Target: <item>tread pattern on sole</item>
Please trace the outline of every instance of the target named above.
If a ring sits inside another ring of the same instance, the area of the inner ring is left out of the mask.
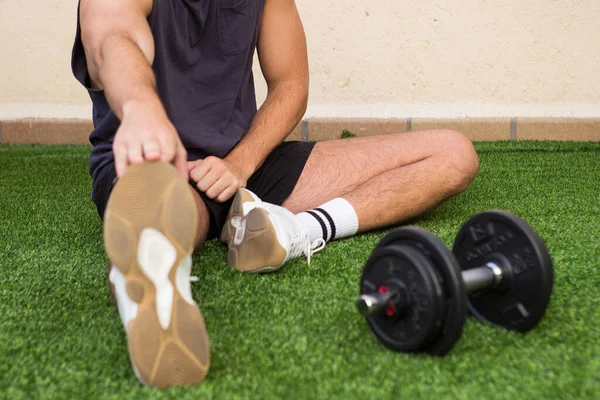
[[[177,269],[191,254],[196,235],[198,212],[195,201],[187,183],[169,163],[142,163],[129,167],[128,171],[117,182],[110,197],[105,215],[104,236],[106,251],[111,262],[125,277],[128,296],[138,304],[138,314],[127,325],[128,348],[131,361],[140,381],[144,384],[162,388],[196,384],[204,380],[210,365],[209,341],[202,315],[197,305],[189,303],[179,291],[176,282]],[[156,286],[139,265],[137,256],[139,239],[142,232],[148,228],[156,230],[166,237],[176,250],[175,260],[169,267],[167,275],[173,289],[173,298],[170,322],[165,329],[159,322],[156,298]]]

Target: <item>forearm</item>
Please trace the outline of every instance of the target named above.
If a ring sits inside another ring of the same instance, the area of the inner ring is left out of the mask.
[[[100,47],[95,60],[98,70],[98,76],[110,106],[117,116],[122,119],[124,111],[129,104],[143,102],[157,112],[163,111],[161,103],[156,92],[156,83],[153,71],[147,58],[138,45],[125,34],[115,33],[107,36]]]
[[[247,133],[240,142],[228,155],[226,159],[240,166],[249,178],[262,164],[267,157],[289,134],[296,127],[306,110],[308,95],[308,84],[290,80],[278,84],[270,91],[265,101],[256,114]]]

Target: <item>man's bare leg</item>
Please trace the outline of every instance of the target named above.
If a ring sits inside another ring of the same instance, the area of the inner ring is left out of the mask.
[[[317,207],[330,200],[341,197],[351,204],[357,215],[361,232],[399,223],[410,218],[420,215],[467,188],[478,172],[478,159],[470,140],[458,132],[441,130],[393,134],[381,136],[326,141],[317,143],[294,190],[283,206],[296,213]]]
[[[246,272],[265,272],[280,269],[288,259],[303,255],[309,257],[327,241],[394,224],[419,215],[465,189],[478,173],[477,156],[471,143],[464,135],[451,131],[427,131],[361,138],[327,141],[316,144],[292,193],[280,208],[254,199],[251,193],[241,188],[233,202],[237,215],[244,216],[235,225],[234,233],[229,240],[228,263],[236,269]]]
[[[198,252],[202,247],[207,237],[209,229],[210,219],[208,208],[195,188],[194,189],[190,184],[189,188],[194,198],[196,206],[198,210],[197,229],[197,233],[196,237],[194,241],[194,252]]]

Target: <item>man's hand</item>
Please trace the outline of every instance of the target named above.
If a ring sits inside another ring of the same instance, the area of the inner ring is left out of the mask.
[[[123,106],[123,117],[113,143],[113,151],[117,176],[124,174],[128,166],[146,161],[159,161],[173,163],[180,174],[187,180],[188,176],[188,170],[186,166],[187,154],[181,142],[177,132],[160,105],[155,105],[151,102],[133,101]]]
[[[241,166],[232,161],[211,156],[204,159],[187,163],[190,179],[195,182],[198,189],[206,194],[210,198],[219,202],[224,202],[231,198],[240,187],[245,187],[247,183],[248,175]]]

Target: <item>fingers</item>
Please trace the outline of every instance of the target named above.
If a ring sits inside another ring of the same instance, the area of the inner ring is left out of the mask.
[[[204,192],[209,198],[213,199],[217,199],[225,190],[229,188],[231,184],[231,180],[228,176],[224,176],[217,180],[209,189]]]
[[[118,177],[122,176],[127,168],[128,164],[127,148],[124,142],[118,141],[113,142],[113,151],[114,159],[115,171]]]
[[[157,160],[159,159],[163,162],[174,162],[178,153],[180,149],[179,142],[176,138],[177,134],[175,133],[171,135],[163,135],[159,136],[160,146],[160,154]]]
[[[214,162],[211,162],[211,158],[207,158],[190,172],[190,178],[195,182],[198,189],[206,193],[217,181],[220,177],[218,171]]]
[[[160,136],[160,144],[161,146],[159,156],[154,160],[147,159],[150,161],[159,161],[171,163],[173,164],[181,176],[188,180],[189,172],[187,164],[187,152],[179,140],[176,132],[174,132],[173,136]]]
[[[144,160],[143,154],[142,151],[142,144],[138,142],[134,142],[132,143],[128,143],[127,145],[127,149],[128,165],[132,165],[143,162]]]
[[[161,157],[161,150],[157,141],[152,137],[148,137],[150,138],[145,139],[142,144],[143,152],[144,159],[148,161],[158,161]]]
[[[187,161],[187,166],[188,174],[198,165],[202,162],[204,161],[200,159],[200,160],[191,161]]]
[[[234,195],[237,190],[240,186],[237,178],[231,174],[225,174],[220,178],[209,188],[205,192],[206,196],[218,202],[225,202]]]
[[[128,135],[116,135],[113,145],[113,150],[117,177],[124,174],[128,166],[143,162],[143,161],[154,162],[159,161],[172,163],[183,178],[188,179],[189,171],[187,164],[187,152],[181,143],[177,136],[162,135],[149,135],[140,137],[135,135],[130,134]]]
[[[144,159],[142,151],[142,144],[137,141],[132,141],[128,142],[124,140],[118,140],[113,143],[113,151],[117,176],[120,176],[124,174],[128,166],[131,165],[142,162]]]
[[[205,159],[186,163],[190,169],[190,178],[195,182],[198,189],[206,194],[206,196],[219,202],[223,202],[232,197],[240,186],[240,180],[230,171],[222,160],[216,157],[209,157]]]
[[[232,197],[233,197],[239,187],[240,186],[229,186],[224,190],[217,196],[215,200],[218,202],[224,202],[228,200]]]

